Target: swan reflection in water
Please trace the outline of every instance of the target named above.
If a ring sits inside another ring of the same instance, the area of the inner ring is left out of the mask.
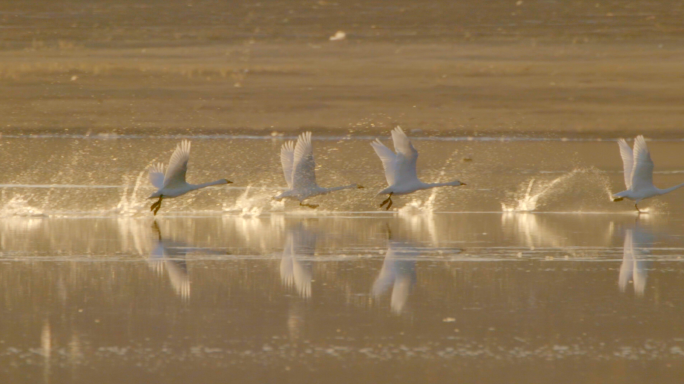
[[[182,298],[187,300],[190,296],[190,282],[186,260],[186,256],[190,249],[185,243],[167,240],[163,239],[160,228],[155,220],[152,226],[158,236],[156,247],[151,251],[149,259],[147,261],[149,266],[157,273],[162,274],[165,270],[176,294]]]
[[[416,259],[419,255],[418,251],[407,243],[391,239],[391,233],[388,228],[389,235],[387,252],[384,259],[383,265],[372,287],[372,294],[375,299],[379,298],[383,295],[391,288],[390,306],[393,313],[400,314],[403,310],[413,287],[416,283],[417,279],[415,268]]]
[[[634,229],[627,229],[625,233],[623,256],[622,263],[620,269],[618,284],[621,292],[626,292],[629,283],[633,282],[635,295],[639,297],[644,296],[647,280],[648,269],[650,266],[651,262],[644,259],[650,255],[650,251],[653,243],[653,236],[636,226]]]
[[[314,257],[316,245],[316,234],[306,229],[305,229],[301,223],[287,230],[285,245],[282,254],[280,266],[280,274],[283,284],[289,288],[294,287],[297,292],[301,297],[306,298],[311,297],[312,291],[312,273],[313,265],[311,259]]]

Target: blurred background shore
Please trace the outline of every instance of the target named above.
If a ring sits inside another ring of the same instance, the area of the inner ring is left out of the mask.
[[[395,124],[434,135],[519,135],[625,137],[640,132],[654,138],[681,135],[684,116],[684,5],[679,1],[518,1],[452,2],[375,1],[353,2],[309,1],[223,1],[151,2],[98,1],[0,1],[0,133],[24,132],[169,133],[255,132],[261,134],[316,128],[317,132],[358,133],[385,132]]]

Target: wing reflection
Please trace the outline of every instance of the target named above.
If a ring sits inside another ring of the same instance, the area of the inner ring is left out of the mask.
[[[415,268],[415,263],[419,253],[415,248],[410,246],[406,243],[389,239],[388,242],[388,249],[381,270],[372,286],[372,294],[376,299],[382,296],[392,287],[392,292],[390,300],[390,306],[393,313],[400,314],[403,310],[407,301],[411,291],[417,280]]]
[[[316,239],[316,234],[305,229],[301,223],[296,226],[288,230],[280,264],[280,274],[282,282],[288,287],[294,287],[299,295],[304,298],[311,298],[312,269],[313,265],[311,259],[315,255]]]
[[[644,296],[647,280],[648,269],[651,262],[644,260],[650,253],[653,242],[652,235],[642,230],[638,226],[633,229],[626,230],[625,235],[622,264],[621,264],[618,283],[621,292],[625,292],[629,283],[633,282],[635,294],[639,297]]]
[[[190,282],[185,257],[189,250],[187,244],[180,242],[176,242],[163,239],[159,227],[155,220],[153,227],[158,235],[158,241],[156,246],[152,251],[148,260],[148,265],[155,271],[161,275],[165,269],[172,286],[177,295],[185,299],[189,299],[190,295]]]

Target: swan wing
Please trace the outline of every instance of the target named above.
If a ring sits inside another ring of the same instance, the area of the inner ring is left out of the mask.
[[[650,256],[654,240],[654,236],[649,232],[637,229],[633,230],[633,257],[634,261],[633,274],[634,289],[636,294],[641,297],[645,292],[648,274],[648,269],[651,263],[647,258]]]
[[[311,296],[312,274],[312,266],[310,260],[301,260],[300,257],[311,257],[315,254],[316,238],[316,234],[306,230],[301,225],[289,231],[287,238],[280,269],[282,282],[288,286],[294,285],[297,291],[301,297],[307,298]]]
[[[626,291],[629,282],[633,277],[634,260],[634,256],[633,237],[632,230],[627,230],[625,234],[624,246],[623,251],[623,258],[619,274],[619,279],[618,283],[619,287],[622,292]]]
[[[376,298],[384,294],[394,282],[396,278],[396,257],[395,250],[391,241],[389,241],[388,248],[383,263],[382,267],[376,279],[373,284],[371,293]]]
[[[169,259],[165,259],[165,265],[168,276],[172,286],[176,294],[186,299],[190,297],[190,279],[188,273],[187,266],[184,256],[183,258]]]
[[[633,151],[633,155],[634,163],[633,163],[631,188],[636,191],[637,190],[651,188],[653,187],[652,175],[653,173],[654,165],[651,159],[649,151],[643,136],[639,135],[635,140]]]
[[[282,283],[288,287],[292,286],[294,284],[293,265],[293,247],[292,234],[288,234],[286,240],[281,259],[280,270],[280,275]]]
[[[378,139],[374,140],[376,141],[371,142],[371,145],[382,162],[385,173],[386,179],[389,186],[394,185],[396,178],[396,156],[394,152],[388,148]]]
[[[294,168],[293,179],[293,189],[308,189],[317,186],[315,174],[315,163],[313,155],[313,150],[311,140],[311,132],[305,132],[299,136],[294,149],[294,160],[293,164]]]
[[[633,152],[632,150],[624,139],[619,139],[618,143],[623,164],[623,169],[625,185],[627,190],[631,189],[632,185],[631,180],[632,175],[633,159]]]
[[[390,301],[390,305],[391,309],[394,313],[401,313],[407,301],[410,294],[411,289],[415,282],[410,275],[399,275],[395,280]]]
[[[164,178],[163,188],[168,188],[172,189],[186,185],[186,175],[190,152],[190,141],[184,139],[176,148],[170,159],[168,168],[166,171]]]
[[[416,166],[417,164],[418,152],[414,147],[404,132],[399,126],[391,132],[396,154],[397,154],[396,165],[397,177],[397,181],[402,183],[418,181]]]
[[[295,150],[293,141],[288,141],[281,147],[281,151],[280,155],[283,172],[285,179],[289,189],[292,189],[293,185],[294,159]]]
[[[164,166],[162,163],[158,163],[151,166],[148,170],[149,179],[151,183],[155,188],[160,189],[164,186]]]
[[[311,265],[309,261],[303,261],[293,258],[293,265],[292,267],[295,287],[300,296],[304,298],[308,298],[311,297],[312,285],[312,274]]]
[[[634,261],[634,265],[633,280],[635,293],[639,296],[643,296],[644,295],[647,283],[648,273],[647,269],[649,262],[644,260],[640,260],[636,257]]]

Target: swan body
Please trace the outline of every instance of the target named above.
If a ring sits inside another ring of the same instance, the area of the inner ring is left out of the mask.
[[[186,175],[190,152],[190,142],[184,139],[176,148],[170,159],[168,167],[165,172],[163,163],[154,164],[149,170],[149,179],[152,185],[157,188],[157,191],[151,194],[148,198],[160,198],[149,208],[156,214],[161,206],[162,198],[171,198],[180,196],[192,191],[215,185],[229,184],[233,182],[226,179],[222,179],[211,182],[199,184],[190,184],[186,182]]]
[[[621,201],[626,198],[635,202],[635,208],[639,213],[638,203],[642,200],[656,196],[665,194],[684,186],[684,183],[665,189],[659,189],[653,185],[653,174],[654,164],[651,159],[649,151],[643,136],[640,135],[635,138],[633,150],[624,139],[620,139],[618,142],[623,163],[624,178],[626,190],[613,195],[613,202]]]
[[[273,198],[277,200],[286,199],[298,200],[300,205],[307,206],[311,208],[317,208],[317,205],[309,204],[301,204],[304,200],[314,196],[323,195],[339,190],[359,188],[364,188],[355,184],[329,188],[320,187],[316,182],[315,163],[311,138],[311,132],[305,132],[300,135],[295,143],[291,141],[286,142],[281,148],[281,161],[284,177],[289,189]]]
[[[418,152],[400,127],[396,127],[391,133],[395,150],[394,152],[387,147],[378,139],[372,142],[371,145],[382,162],[388,187],[378,192],[378,195],[388,194],[390,196],[379,206],[383,206],[388,203],[387,209],[388,211],[392,204],[391,195],[402,195],[412,193],[416,191],[447,186],[458,186],[466,184],[457,180],[443,183],[425,183],[419,180],[417,176],[417,164]]]

